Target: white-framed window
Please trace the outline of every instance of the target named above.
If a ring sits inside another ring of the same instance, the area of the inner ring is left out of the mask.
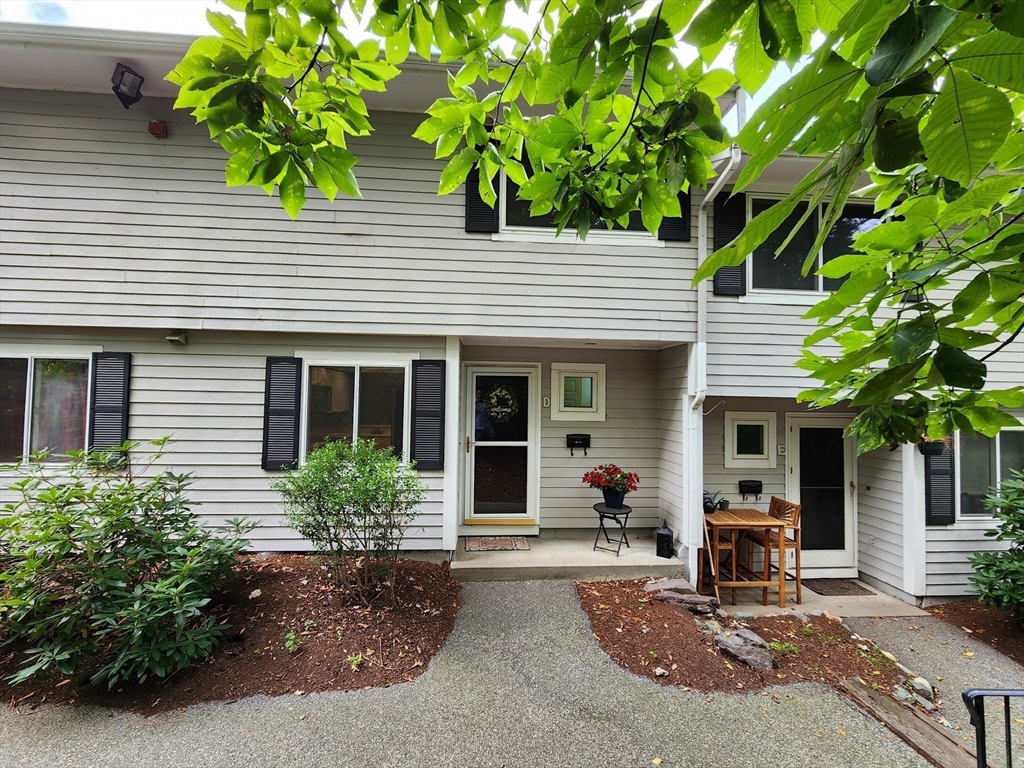
[[[411,363],[408,359],[387,359],[353,362],[340,359],[305,359],[303,410],[301,425],[301,461],[314,448],[329,440],[353,440],[358,437],[373,440],[378,448],[391,448],[397,455],[408,455]]]
[[[552,393],[550,418],[554,421],[606,421],[606,364],[551,363],[551,381]]]
[[[554,221],[555,211],[536,216],[530,214],[531,201],[518,199],[518,186],[500,171],[494,180],[501,185],[499,212],[499,233],[494,237],[501,239],[536,242],[541,241],[576,241],[578,237],[574,227],[567,227],[557,236],[557,226]],[[587,241],[608,239],[618,244],[633,244],[657,247],[662,247],[665,243],[645,229],[639,210],[629,213],[629,221],[626,227],[616,226],[610,231],[602,220],[595,220],[593,227],[587,235]]]
[[[724,415],[725,419],[725,467],[746,468],[776,468],[776,412],[746,412],[726,411]]]
[[[1010,470],[1024,471],[1024,428],[1005,428],[992,438],[981,435],[971,438],[959,432],[956,457],[959,516],[963,518],[991,515],[982,502],[989,488],[1010,477]]]
[[[817,265],[806,277],[802,273],[803,263],[817,235],[819,223],[827,205],[823,203],[814,210],[777,257],[776,252],[797,223],[807,211],[807,203],[800,203],[781,225],[752,253],[747,262],[748,284],[753,292],[829,292],[837,290],[846,278],[826,278],[815,273],[824,263],[849,252],[855,236],[873,228],[883,222],[870,204],[848,203],[826,239],[817,256]],[[779,201],[773,197],[751,194],[747,196],[747,222]]]
[[[65,452],[85,449],[87,438],[91,349],[20,349],[12,345],[5,348],[0,360],[0,462],[9,463],[35,451],[49,449],[52,461],[61,461]]]

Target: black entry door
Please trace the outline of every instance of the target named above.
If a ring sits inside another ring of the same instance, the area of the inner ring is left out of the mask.
[[[845,533],[846,527],[844,439],[842,427],[799,427],[801,529],[803,550],[845,550],[847,546]]]

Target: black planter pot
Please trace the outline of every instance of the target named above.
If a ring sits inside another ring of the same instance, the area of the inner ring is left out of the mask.
[[[606,507],[613,509],[620,509],[623,505],[626,492],[603,489],[604,501]]]
[[[932,441],[922,440],[917,445],[919,451],[922,455],[929,456],[937,456],[942,455],[946,447],[946,443],[943,441]]]

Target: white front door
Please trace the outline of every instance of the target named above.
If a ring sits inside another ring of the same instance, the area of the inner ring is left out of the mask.
[[[856,577],[855,493],[856,489],[855,466],[856,442],[853,437],[844,437],[843,432],[850,420],[845,417],[787,414],[787,499],[801,505],[802,570],[805,576]]]
[[[468,365],[466,372],[466,485],[464,524],[481,526],[535,526],[539,524],[539,402],[540,368],[536,365],[494,365]]]

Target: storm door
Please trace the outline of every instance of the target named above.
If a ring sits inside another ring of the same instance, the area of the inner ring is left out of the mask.
[[[853,439],[842,435],[848,419],[832,417],[787,416],[787,499],[801,504],[802,569],[850,569],[855,567],[854,499],[855,485],[853,474],[855,448]]]
[[[472,399],[466,421],[467,481],[468,490],[464,521],[470,525],[535,525],[537,521],[537,473],[535,469],[539,447],[536,424],[537,408],[536,397],[537,371],[529,367],[481,367],[468,368],[467,397]]]

